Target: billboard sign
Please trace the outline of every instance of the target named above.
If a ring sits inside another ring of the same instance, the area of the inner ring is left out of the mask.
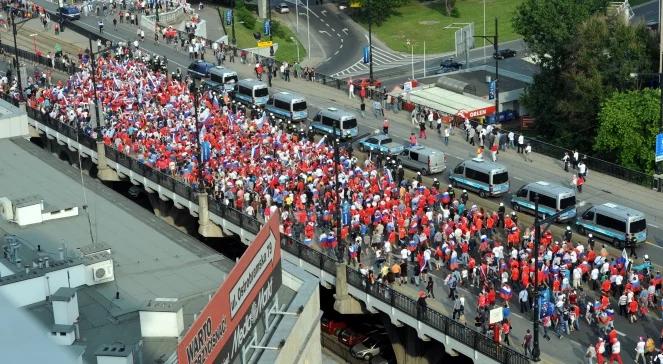
[[[225,17],[226,25],[228,25],[228,26],[232,24],[233,16],[233,10],[231,9],[227,9],[225,13]]]
[[[656,137],[655,158],[655,162],[658,162],[663,161],[663,133],[659,133]]]
[[[495,111],[495,106],[489,106],[487,107],[481,108],[473,110],[467,112],[467,118],[474,118],[493,114]]]
[[[264,35],[268,36],[271,35],[271,22],[269,19],[265,19],[263,25],[263,31]]]
[[[491,80],[489,84],[488,91],[488,99],[490,100],[494,100],[496,95],[496,80]]]
[[[213,363],[218,358],[220,362],[230,363],[240,352],[255,326],[274,297],[282,283],[280,239],[278,214],[274,214],[259,232],[256,238],[236,264],[178,345],[177,354],[179,364],[202,364]]]
[[[363,49],[363,62],[364,64],[368,64],[370,61],[370,48],[369,46],[365,46]]]

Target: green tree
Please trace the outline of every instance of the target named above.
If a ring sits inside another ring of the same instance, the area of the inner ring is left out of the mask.
[[[602,103],[599,115],[599,127],[594,146],[595,150],[604,152],[616,159],[623,166],[648,173],[652,173],[654,169],[654,158],[655,136],[658,130],[660,114],[660,90],[645,89],[636,91],[615,92]]]
[[[577,26],[596,13],[605,11],[609,0],[544,0],[524,0],[518,7],[512,21],[513,27],[524,39],[531,51],[540,56],[540,61],[542,68],[555,68],[560,69],[566,59],[572,51],[568,46],[576,36]]]
[[[366,24],[370,18],[373,24],[378,25],[382,24],[387,18],[393,15],[397,15],[397,9],[408,2],[410,0],[359,0],[360,8],[354,11],[353,17],[358,20]],[[368,5],[370,1],[370,10]]]

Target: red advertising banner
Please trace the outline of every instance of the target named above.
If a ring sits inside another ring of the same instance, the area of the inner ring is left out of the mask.
[[[458,116],[464,119],[470,119],[482,116],[490,115],[494,113],[495,111],[495,105],[468,111],[466,110],[459,110],[457,114],[457,116]]]
[[[278,290],[282,282],[280,261],[281,257],[278,213],[273,215],[259,232],[254,240],[234,267],[178,345],[177,354],[179,364],[203,364],[212,363],[219,357],[219,362],[228,363],[236,356],[243,343],[253,329],[259,317]]]

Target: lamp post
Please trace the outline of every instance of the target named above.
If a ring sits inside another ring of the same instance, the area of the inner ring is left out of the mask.
[[[495,114],[495,122],[499,122],[499,61],[498,56],[494,57],[495,61]],[[494,35],[490,36],[484,35],[474,37],[482,38],[493,44],[494,49],[496,56],[499,50],[498,39],[498,19],[496,16],[495,21],[495,31]]]
[[[557,212],[554,214],[541,218],[539,212],[539,195],[535,192],[534,199],[534,227],[535,231],[534,248],[534,308],[532,313],[533,331],[532,361],[540,361],[539,328],[539,309],[539,283],[538,277],[539,267],[538,262],[541,236],[542,232],[542,225],[546,224],[550,224],[554,222],[561,216],[576,209],[575,206],[569,207]]]
[[[300,60],[300,53],[298,40],[291,36],[290,39],[296,44],[297,54],[297,61],[299,64]]]
[[[95,54],[92,47],[92,39],[88,38],[89,43],[89,47],[91,67],[91,78],[93,90],[95,107],[95,113],[98,131],[97,134],[97,141],[102,141],[101,124],[99,108],[99,103],[97,94],[96,83],[96,65]]]
[[[235,12],[236,0],[232,0],[232,17],[231,21],[232,31],[232,43],[234,47],[233,48],[233,52],[236,52],[236,45],[237,39],[236,41],[235,26]]]
[[[22,100],[23,98],[23,89],[21,77],[20,65],[18,52],[17,41],[17,26],[26,22],[33,18],[27,18],[17,22],[15,19],[15,15],[12,13],[10,18],[12,25],[12,30],[14,45],[14,50],[15,60],[14,60],[16,68],[17,76],[19,91],[19,99]]]
[[[411,71],[412,75],[410,79],[415,80],[414,61],[414,42],[411,42],[410,39],[407,39],[406,43],[411,49]],[[424,68],[425,70],[425,65]]]
[[[367,0],[368,16],[368,20],[369,42],[369,84],[371,84],[372,86],[373,78],[373,59],[372,36],[372,15],[371,0]]]
[[[160,20],[159,15],[159,0],[155,0],[155,16],[157,28]]]
[[[337,127],[336,123],[333,123],[333,140],[332,140],[334,152],[334,187],[336,199],[336,204],[334,214],[337,220],[336,232],[337,246],[337,256],[340,261],[343,257],[343,245],[341,239],[342,221],[341,206],[340,189],[338,176],[339,172],[340,157],[339,152],[340,135],[341,134],[337,135]]]
[[[198,194],[206,193],[203,176],[202,169],[203,164],[202,157],[202,147],[200,137],[200,133],[199,116],[198,112],[199,106],[200,90],[196,83],[195,77],[191,82],[189,86],[189,92],[193,95],[194,107],[194,118],[196,134],[196,138],[198,150],[198,158],[199,158],[197,178],[198,178]]]
[[[272,28],[272,14],[271,1],[269,0],[267,0],[267,2],[268,10],[267,8],[269,23],[270,27],[269,28],[269,33],[270,41],[274,40],[273,39],[272,33],[273,35]]]

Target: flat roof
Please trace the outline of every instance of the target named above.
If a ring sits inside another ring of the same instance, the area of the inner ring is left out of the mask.
[[[13,117],[19,115],[25,115],[26,113],[24,109],[23,110],[2,99],[0,99],[0,119],[8,118]]]
[[[495,104],[475,97],[468,96],[438,87],[431,87],[412,91],[409,96],[411,101],[418,104],[438,110],[451,115],[455,115],[461,110],[469,111],[491,107]]]
[[[455,80],[462,81],[474,86],[476,92],[476,96],[483,97],[488,97],[488,85],[486,81],[487,77],[495,78],[495,73],[487,70],[471,70],[466,72],[458,72],[442,75],[442,77],[450,78]],[[499,79],[499,88],[500,92],[514,91],[515,90],[522,89],[528,86],[529,83],[500,74]]]
[[[72,288],[66,287],[60,287],[55,293],[50,296],[50,300],[53,301],[63,301],[67,302],[71,300],[75,295],[76,294],[76,290]]]
[[[21,242],[19,253],[24,263],[32,263],[23,256],[48,255],[52,267],[59,259],[59,248],[65,246],[68,259],[74,258],[82,252],[104,255],[99,250],[110,247],[115,265],[115,282],[89,287],[80,287],[77,292],[79,303],[81,340],[88,348],[83,358],[88,362],[96,361],[92,352],[103,345],[120,342],[131,346],[140,339],[139,310],[144,308],[148,301],[160,297],[173,297],[186,300],[185,309],[192,316],[206,303],[208,294],[216,290],[233,266],[234,262],[181,231],[167,224],[152,213],[88,176],[84,176],[88,209],[90,214],[91,228],[86,211],[75,217],[22,227],[0,219],[0,235],[15,234]],[[0,180],[1,195],[15,196],[39,193],[44,199],[60,206],[80,206],[84,205],[80,172],[49,152],[21,138],[0,140],[0,164],[5,172]],[[47,302],[30,306],[29,310],[42,324],[44,334],[48,332],[54,321]],[[2,353],[5,359],[14,348],[13,343],[5,343],[8,350]],[[95,249],[85,247],[91,244],[91,233],[98,244]],[[120,299],[115,299],[116,291],[120,293]],[[42,252],[36,252],[38,243]],[[14,353],[19,359],[23,353]],[[156,359],[163,353],[154,353]]]

